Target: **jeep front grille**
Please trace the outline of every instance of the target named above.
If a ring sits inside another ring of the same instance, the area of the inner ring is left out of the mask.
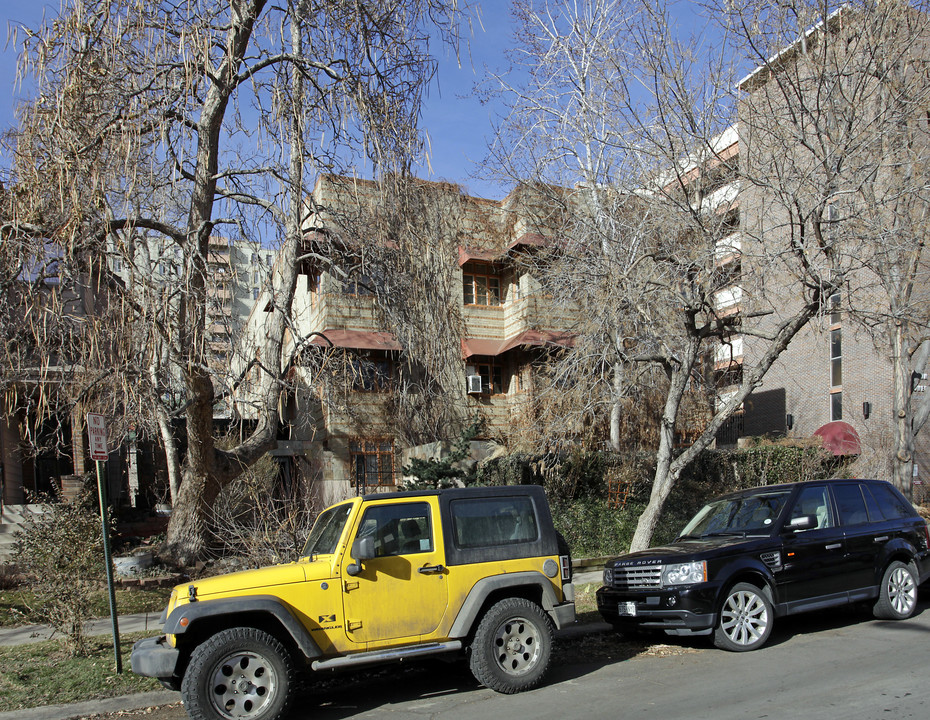
[[[614,567],[614,576],[613,587],[623,590],[636,590],[660,588],[663,569],[663,565],[650,565],[646,566],[636,566]]]

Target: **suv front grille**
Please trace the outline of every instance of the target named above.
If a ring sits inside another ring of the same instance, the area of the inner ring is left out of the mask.
[[[623,590],[635,590],[660,588],[663,569],[662,565],[614,567],[614,576],[613,587]]]

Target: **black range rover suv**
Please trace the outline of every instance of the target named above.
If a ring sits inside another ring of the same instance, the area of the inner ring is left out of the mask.
[[[662,630],[671,635],[712,635],[718,648],[736,651],[756,650],[768,640],[775,617],[862,601],[872,601],[874,616],[884,619],[906,619],[915,612],[918,586],[930,575],[930,533],[926,524],[900,492],[888,482],[873,480],[832,480],[759,487],[722,496],[704,506],[670,545],[621,556],[605,564],[604,585],[597,591],[598,612],[619,631]]]

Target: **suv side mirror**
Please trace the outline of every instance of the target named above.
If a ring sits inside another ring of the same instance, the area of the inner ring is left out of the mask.
[[[361,572],[362,568],[362,561],[371,559],[375,557],[374,537],[370,535],[355,539],[351,549],[351,555],[355,560],[355,562],[346,567],[346,571],[350,576],[354,576]]]
[[[812,529],[812,528],[816,527],[816,520],[815,516],[809,515],[803,515],[792,519],[788,523],[787,529],[794,532],[802,530]]]

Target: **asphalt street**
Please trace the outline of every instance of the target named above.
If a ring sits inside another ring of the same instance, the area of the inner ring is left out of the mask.
[[[395,666],[362,677],[332,676],[298,699],[290,720],[334,720],[390,717],[399,720],[495,720],[517,718],[564,720],[568,718],[643,718],[667,720],[752,720],[756,719],[855,720],[903,720],[930,717],[930,690],[925,676],[930,656],[930,604],[925,596],[915,618],[899,623],[872,620],[866,611],[852,609],[781,620],[768,646],[756,652],[741,654],[722,652],[699,640],[668,641],[668,651],[622,659],[604,657],[604,642],[590,663],[583,659],[553,667],[545,686],[530,692],[510,696],[497,694],[476,684],[463,663],[434,663],[403,668]],[[130,717],[151,720],[180,720],[186,716],[180,704],[134,712]],[[107,720],[123,720],[125,713],[102,715]],[[584,644],[598,635],[573,641]],[[615,637],[612,633],[602,633],[600,639]]]

